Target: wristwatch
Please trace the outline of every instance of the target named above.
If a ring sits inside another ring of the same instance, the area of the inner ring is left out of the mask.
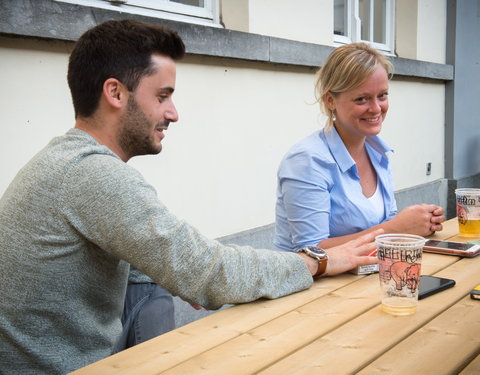
[[[329,259],[327,254],[324,249],[321,248],[316,246],[307,246],[299,250],[302,252],[318,261],[318,267],[317,272],[312,276],[315,277],[319,276],[325,273],[327,267],[328,259]]]

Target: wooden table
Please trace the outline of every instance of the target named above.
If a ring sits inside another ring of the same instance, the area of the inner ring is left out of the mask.
[[[316,281],[310,289],[275,300],[262,300],[225,309],[132,348],[73,372],[76,375],[99,374],[103,375],[116,374],[140,375],[157,374],[259,374],[263,375],[300,374],[480,374],[480,301],[470,299],[469,293],[480,281],[480,256],[473,258],[460,258],[455,256],[424,253],[422,273],[455,279],[456,285],[452,288],[419,301],[416,314],[403,317],[391,316],[381,311],[378,274],[366,275],[345,274]],[[430,237],[436,239],[447,239],[466,242],[472,240],[459,236],[456,218],[445,222],[444,230]]]

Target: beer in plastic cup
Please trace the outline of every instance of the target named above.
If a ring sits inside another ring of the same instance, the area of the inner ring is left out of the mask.
[[[418,301],[418,296],[422,255],[422,251],[426,240],[421,236],[406,234],[384,234],[376,237],[375,241],[377,245],[377,255],[379,259],[379,276],[382,294],[382,310],[393,315],[410,315],[415,313]]]
[[[480,189],[470,188],[460,188],[455,190],[456,198],[457,214],[459,226],[459,232],[461,236],[474,237],[480,236]]]

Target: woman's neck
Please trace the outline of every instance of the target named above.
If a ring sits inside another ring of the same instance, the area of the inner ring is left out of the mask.
[[[366,156],[365,144],[366,138],[365,136],[360,136],[340,130],[336,126],[335,128],[343,142],[349,153],[355,161],[359,158]]]

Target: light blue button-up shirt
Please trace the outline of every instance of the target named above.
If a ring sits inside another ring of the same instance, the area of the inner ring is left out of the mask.
[[[377,183],[384,200],[384,215],[380,223],[374,205],[363,194],[356,164],[350,155],[335,128],[327,133],[322,129],[305,138],[290,149],[283,159],[278,171],[275,236],[274,245],[278,250],[297,251],[305,246],[317,244],[327,238],[346,235],[358,232],[393,218],[397,213],[393,184],[387,153],[394,151],[377,136],[367,137],[365,145],[369,156],[377,175]]]

